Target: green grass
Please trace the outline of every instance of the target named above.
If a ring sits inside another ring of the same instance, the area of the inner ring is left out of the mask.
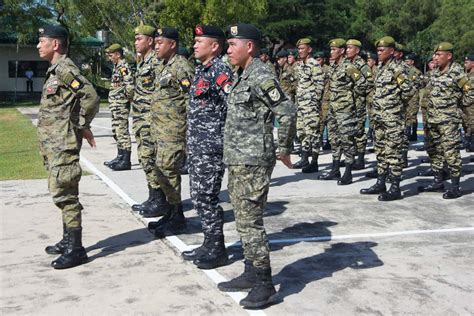
[[[47,178],[47,175],[42,162],[42,159],[39,154],[37,136],[35,127],[31,123],[29,119],[23,115],[16,109],[9,106],[4,107],[0,107],[0,180],[27,179]]]

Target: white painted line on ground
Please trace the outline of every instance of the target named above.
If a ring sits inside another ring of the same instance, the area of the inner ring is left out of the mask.
[[[130,205],[136,204],[136,202],[130,197],[116,184],[102,172],[98,169],[88,160],[82,156],[81,156],[80,160],[86,167],[100,178],[107,185],[124,200]],[[181,239],[176,236],[170,236],[165,238],[175,247],[181,252],[191,249],[191,247],[184,243]],[[220,282],[228,281],[214,269],[210,270],[201,270],[205,274],[216,284]],[[226,294],[232,298],[237,304],[245,297],[247,293],[241,292],[226,292]],[[261,310],[246,310],[250,316],[262,316],[267,315]],[[143,218],[134,213],[134,215],[146,224],[152,220]]]
[[[112,130],[112,128],[102,126],[93,124],[92,124],[89,126],[97,128],[102,129]]]

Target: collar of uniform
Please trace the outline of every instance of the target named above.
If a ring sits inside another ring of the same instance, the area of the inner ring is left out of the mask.
[[[252,58],[252,60],[245,70],[243,72],[241,76],[244,79],[248,78],[249,76],[253,71],[256,68],[261,64],[263,64],[263,62],[258,58]]]
[[[61,55],[60,55],[54,64],[51,64],[47,71],[47,73],[52,73],[50,72],[54,71],[61,61],[65,60],[68,57],[64,54],[63,54]]]
[[[216,59],[218,59],[218,57],[214,57],[205,65],[203,65],[203,69],[209,69],[212,65],[216,63]]]
[[[168,66],[171,65],[175,62],[178,57],[176,56],[180,56],[178,54],[174,54],[169,60],[165,62],[166,61],[162,61]]]
[[[148,63],[150,59],[154,57],[152,56],[155,56],[155,54],[154,50],[152,50],[146,55],[145,56],[143,60],[143,62],[147,63],[147,61]]]

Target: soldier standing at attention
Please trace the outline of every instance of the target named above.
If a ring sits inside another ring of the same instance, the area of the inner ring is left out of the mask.
[[[48,61],[50,65],[47,71],[41,99],[37,125],[40,150],[48,175],[48,188],[55,204],[62,211],[63,237],[57,244],[46,247],[45,251],[49,254],[56,254],[61,255],[50,264],[56,269],[67,269],[85,263],[88,258],[85,250],[82,245],[82,219],[81,215],[83,207],[79,201],[79,183],[82,172],[79,162],[82,139],[86,139],[91,147],[95,147],[96,143],[90,128],[90,124],[99,109],[99,98],[91,83],[81,75],[76,65],[66,55],[68,36],[66,29],[59,26],[48,26],[39,29],[39,41],[37,47],[40,58]]]
[[[157,34],[155,39],[157,56],[161,61],[156,69],[156,86],[153,96],[151,107],[152,135],[156,148],[156,164],[155,168],[159,184],[166,196],[168,203],[168,209],[165,215],[157,222],[150,223],[148,227],[153,230],[156,237],[162,238],[168,235],[174,235],[183,230],[186,226],[181,198],[181,180],[180,169],[184,162],[186,141],[186,130],[187,108],[189,100],[189,90],[194,73],[194,69],[185,57],[177,54],[179,43],[179,34],[175,28],[165,27],[157,30]]]
[[[113,136],[117,143],[118,153],[116,158],[103,164],[116,171],[123,170],[131,170],[131,164],[130,158],[131,152],[131,139],[129,131],[129,126],[130,102],[133,98],[134,84],[134,78],[130,67],[123,57],[123,52],[122,47],[118,44],[113,44],[105,50],[109,59],[114,64],[111,81],[111,85],[108,98],[109,106],[112,116],[112,130]]]
[[[224,140],[224,161],[228,167],[229,175],[228,189],[234,209],[236,226],[241,238],[245,261],[245,269],[242,275],[227,282],[218,283],[218,288],[223,291],[239,291],[251,289],[249,293],[239,304],[250,309],[262,307],[274,301],[276,293],[272,280],[269,251],[269,245],[263,222],[263,213],[267,199],[271,176],[276,160],[273,140],[273,119],[277,119],[279,123],[279,158],[288,168],[292,167],[290,153],[294,130],[295,110],[293,105],[279,86],[277,79],[268,67],[258,59],[259,48],[261,41],[261,33],[255,26],[247,24],[237,24],[229,27],[226,33],[229,45],[228,52],[231,63],[239,67],[228,99],[228,114],[225,127]]]
[[[377,163],[377,180],[374,185],[366,189],[361,189],[360,194],[379,194],[378,201],[389,201],[401,198],[400,183],[403,166],[402,157],[402,148],[405,137],[404,133],[405,129],[405,119],[404,102],[414,95],[413,82],[407,78],[407,75],[399,64],[395,62],[393,57],[395,44],[395,40],[391,36],[386,36],[376,42],[379,63],[374,83],[375,90],[373,98],[374,114],[375,148]],[[386,192],[385,180],[389,171],[391,178],[391,188]]]
[[[223,211],[218,198],[225,169],[223,161],[223,138],[227,107],[226,99],[232,84],[232,69],[218,57],[222,52],[226,34],[220,29],[213,26],[205,26],[197,25],[194,30],[194,55],[201,63],[196,69],[195,75],[190,88],[190,99],[187,117],[187,155],[189,163],[190,189],[193,205],[200,217],[204,238],[203,244],[199,247],[182,253],[182,257],[186,260],[194,260],[194,264],[203,269],[210,269],[224,265],[229,261],[224,242],[223,226],[224,222]]]
[[[324,52],[320,51],[313,54],[316,61],[322,68],[324,75],[324,88],[322,100],[321,104],[320,121],[320,132],[321,140],[323,140],[323,134],[326,126],[327,126],[329,107],[329,101],[330,97],[329,88],[329,81],[333,68],[325,63],[325,56]],[[329,132],[327,132],[327,136],[326,142],[323,146],[323,149],[330,149],[329,140]]]
[[[474,152],[474,108],[473,97],[465,99],[471,102],[464,102],[463,107],[463,114],[465,125],[465,137],[467,142],[466,151]],[[474,87],[474,54],[470,54],[465,57],[464,64],[464,68],[470,80],[471,87]],[[472,88],[468,93],[473,94],[474,92]]]
[[[367,110],[369,126],[368,136],[367,137],[368,141],[373,141],[373,106],[372,104],[374,91],[374,87],[372,85],[372,88],[368,91],[367,98]],[[370,52],[368,54],[367,60],[367,64],[371,70],[372,74],[372,77],[375,78],[377,66],[378,58],[376,53]]]
[[[155,69],[158,63],[154,50],[154,39],[156,28],[146,25],[139,25],[135,30],[135,48],[137,52],[141,57],[135,76],[135,89],[133,97],[132,108],[133,129],[137,145],[137,150],[139,161],[145,173],[148,186],[149,196],[147,200],[141,204],[136,204],[132,206],[132,210],[139,212],[145,217],[151,217],[163,215],[164,209],[166,202],[166,198],[158,182],[155,170],[155,147],[150,128],[151,120],[150,112],[152,95],[155,89]]]
[[[468,77],[464,72],[462,66],[453,61],[453,44],[446,42],[442,42],[435,47],[435,52],[433,58],[438,67],[430,77],[430,81],[432,88],[428,98],[427,115],[428,127],[431,134],[434,147],[431,164],[434,175],[434,182],[427,186],[420,186],[418,191],[438,192],[444,190],[442,174],[444,160],[447,164],[451,179],[451,188],[443,194],[443,199],[452,199],[460,197],[462,194],[459,186],[462,164],[460,152],[460,135],[459,126],[462,121],[461,107],[465,98],[472,88]]]
[[[408,141],[417,141],[417,116],[420,105],[420,90],[423,84],[423,77],[421,72],[415,65],[415,60],[417,59],[417,55],[414,53],[410,53],[405,56],[405,63],[409,68],[409,78],[415,82],[416,87],[416,91],[414,96],[409,100],[407,109],[406,110],[406,124],[408,136]]]
[[[312,173],[318,171],[318,158],[321,145],[320,124],[320,118],[321,104],[324,87],[324,74],[321,67],[311,55],[312,49],[311,45],[312,41],[308,38],[304,38],[297,41],[298,53],[301,60],[296,66],[295,75],[297,79],[297,88],[296,93],[297,111],[298,115],[297,120],[297,124],[298,136],[302,144],[301,159],[293,165],[293,168],[298,169],[302,168],[302,173]],[[308,159],[311,153],[312,159],[310,164]]]
[[[294,102],[295,94],[296,93],[295,86],[295,79],[293,75],[292,68],[288,63],[289,52],[285,50],[280,50],[276,55],[278,67],[277,72],[277,76],[279,80],[282,90],[289,96],[291,101]]]

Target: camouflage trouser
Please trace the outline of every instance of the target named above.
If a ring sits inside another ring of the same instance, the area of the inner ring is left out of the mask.
[[[356,132],[355,138],[356,146],[356,151],[359,153],[365,153],[367,142],[367,135],[365,131],[365,124],[367,115],[366,102],[366,98],[359,95],[356,99],[356,111],[357,115]]]
[[[188,158],[190,186],[190,192],[193,205],[201,219],[201,223],[203,232],[206,236],[215,235],[223,235],[223,226],[224,222],[223,215],[223,210],[219,203],[219,194],[221,187],[222,180],[225,170],[222,154],[207,155],[209,154],[195,155],[190,154]]]
[[[258,268],[270,268],[269,245],[263,221],[263,212],[266,205],[271,175],[274,166],[231,165],[228,170],[229,174],[228,187],[229,193],[234,210],[236,226],[241,238],[245,258],[253,261],[253,265]]]
[[[152,188],[156,189],[160,188],[155,170],[155,155],[156,157],[154,141],[152,140],[150,125],[148,121],[145,116],[149,115],[149,113],[145,113],[133,112],[133,129],[137,145],[137,152],[140,164],[145,173],[148,185]]]
[[[431,160],[433,157],[434,151],[434,147],[432,138],[427,120],[426,111],[426,107],[422,105],[421,107],[423,124],[424,138],[425,136],[424,142],[424,146],[427,153]]]
[[[320,121],[320,108],[313,106],[304,107],[306,106],[299,106],[297,114],[298,115],[297,120],[300,122],[296,125],[303,129],[299,131],[298,136],[302,144],[302,149],[308,152],[312,150],[316,153],[318,153],[321,146]]]
[[[174,205],[181,203],[181,179],[180,168],[183,166],[185,157],[184,143],[165,143],[157,147],[156,164],[155,168],[158,182],[168,200],[169,204]]]
[[[320,135],[322,136],[324,132],[324,130],[326,126],[328,121],[329,103],[328,101],[324,101],[324,99],[321,105],[320,120]]]
[[[474,104],[471,105],[463,108],[463,115],[462,113],[463,121],[463,126],[465,134],[466,137],[471,136],[473,132],[474,128]]]
[[[402,144],[402,152],[407,152],[409,148],[409,141],[410,131],[410,127],[407,123],[407,116],[408,106],[408,102],[404,102],[403,110],[404,112],[403,116],[404,116],[403,120],[404,130],[404,136]]]
[[[420,99],[420,95],[419,91],[409,100],[408,105],[406,111],[406,122],[407,126],[410,126],[416,123],[417,123],[417,116],[419,108]]]
[[[377,162],[377,170],[378,174],[387,174],[389,170],[391,175],[395,177],[400,177],[402,173],[403,162],[402,159],[402,148],[405,137],[405,130],[404,121],[384,121],[379,119],[374,121],[375,141],[375,150]]]
[[[111,112],[112,118],[112,131],[114,139],[116,140],[118,149],[123,149],[129,151],[131,150],[131,139],[129,131],[129,121],[128,119],[130,111],[130,102],[125,102],[114,101],[109,103],[109,107]]]
[[[50,167],[47,166],[48,176],[48,188],[51,195],[56,206],[62,210],[62,216],[63,222],[67,228],[74,228],[81,227],[82,222],[81,219],[81,212],[83,207],[79,201],[78,195],[79,193],[79,182],[81,178],[82,170],[78,160],[69,164]]]
[[[442,171],[444,161],[446,161],[451,177],[459,177],[461,173],[462,164],[460,152],[460,137],[459,124],[451,123],[444,123],[438,124],[428,123],[428,127],[432,136],[432,139],[434,147],[434,151],[431,164],[433,171]]]
[[[353,164],[356,152],[356,144],[355,140],[356,130],[356,118],[352,117],[350,113],[341,113],[335,114],[333,108],[330,106],[328,118],[328,128],[333,160],[337,161],[341,159],[342,152],[343,154],[344,152],[346,164]]]
[[[373,97],[374,91],[372,90],[370,91],[366,99],[367,112],[368,116],[369,128],[372,128],[373,130],[374,122],[374,114],[373,101]]]

